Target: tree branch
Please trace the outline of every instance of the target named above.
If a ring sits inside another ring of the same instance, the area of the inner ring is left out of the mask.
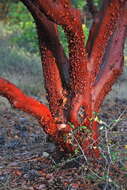
[[[100,66],[102,62],[103,57],[105,52],[105,49],[107,45],[109,40],[113,33],[116,27],[116,23],[117,23],[119,17],[119,13],[120,11],[123,7],[125,3],[125,0],[124,1],[114,0],[110,0],[112,1],[107,0],[105,4],[104,2],[105,9],[103,15],[104,15],[101,24],[99,24],[98,31],[95,39],[94,40],[93,48],[92,48],[90,56],[90,63],[88,67],[92,75],[93,81],[95,81],[97,73],[98,71],[99,73]],[[94,71],[93,73],[91,72]]]
[[[89,58],[91,53],[91,52],[98,34],[100,26],[103,20],[102,18],[104,17],[105,9],[106,11],[109,1],[110,0],[107,0],[103,1],[100,11],[99,10],[95,16],[94,15],[92,26],[91,25],[89,36],[87,42],[86,47],[88,54]]]
[[[59,119],[58,122],[62,123],[66,123],[63,111],[64,109],[64,101],[66,101],[66,97],[65,99],[66,93],[64,95],[64,89],[62,88],[62,84],[61,84],[59,72],[57,67],[55,63],[55,60],[52,55],[52,52],[47,49],[47,48],[41,39],[40,37],[40,44],[41,53],[43,54],[42,61],[43,71],[44,73],[45,87],[48,94],[48,100],[50,108],[52,114],[55,119]],[[41,34],[41,31],[38,30],[38,31]],[[42,37],[41,35],[39,36]]]
[[[69,68],[68,59],[64,52],[64,50],[61,44],[60,43],[59,36],[57,31],[57,27],[53,22],[49,21],[49,20],[40,10],[37,1],[31,2],[33,1],[27,0],[21,0],[27,8],[28,8],[32,15],[35,20],[35,22],[38,21],[42,26],[41,30],[43,30],[43,34],[44,38],[43,40],[44,40],[48,48],[49,49],[51,50],[53,54],[56,59],[56,62],[58,66],[59,70],[61,74],[62,82],[63,82],[65,87],[68,87],[69,77],[68,66]]]
[[[86,50],[84,47],[84,34],[82,28],[81,18],[80,13],[79,11],[71,7],[70,1],[66,0],[55,1],[51,0],[47,0],[46,5],[44,1],[40,0],[39,1],[40,10],[51,20],[57,24],[61,25],[64,29],[67,35],[69,47],[69,51],[70,77],[70,95],[68,104],[70,104],[71,105],[69,113],[69,118],[68,118],[71,122],[78,121],[77,116],[78,118],[78,112],[80,108],[84,103],[84,99],[83,98],[86,91],[87,91],[88,95],[90,91],[89,74],[87,71],[87,66],[88,62]],[[88,106],[88,101],[87,104]]]
[[[103,58],[104,61],[102,67],[101,65],[100,71],[96,79],[96,81],[93,87],[92,95],[93,99],[93,109],[94,111],[98,111],[101,104],[104,99],[104,98],[111,89],[112,86],[118,77],[121,73],[123,68],[124,56],[123,58],[124,52],[124,45],[127,34],[127,3],[126,3],[121,10],[120,16],[118,21],[117,26],[115,30],[109,40],[107,46],[105,50],[105,54]]]
[[[6,80],[7,79],[0,78],[0,95],[7,98],[10,103],[13,107],[28,113],[33,115],[41,124],[46,133],[52,136],[53,136],[56,134],[57,128],[56,124],[55,124],[51,114],[47,106],[41,103],[35,99],[26,95],[18,88],[13,84]]]
[[[70,1],[66,0],[55,1],[51,0],[47,0],[46,5],[44,1],[40,0],[39,0],[41,12],[42,10],[51,20],[57,24],[62,25],[62,26],[67,34],[69,46],[69,60],[70,68],[71,86],[71,90],[75,93],[73,94],[79,93],[83,93],[86,82],[85,76],[87,75],[87,56],[86,52],[84,48],[84,36],[82,28],[81,19],[79,11],[71,7]]]
[[[68,136],[67,135],[72,129],[69,125],[65,124],[56,124],[56,122],[53,118],[50,111],[49,111],[48,107],[37,100],[24,94],[22,91],[13,84],[6,80],[7,79],[0,78],[0,95],[8,99],[8,100],[12,106],[12,107],[30,114],[34,116],[38,121],[39,122],[46,133],[47,134],[51,136],[56,142],[56,143],[60,144],[63,148],[67,148],[68,146],[68,150],[72,151],[72,146],[70,143],[70,142],[64,140],[64,135]]]
[[[64,123],[65,121],[64,113],[63,113],[65,97],[65,91],[63,88],[62,81],[66,86],[67,84],[69,79],[67,78],[69,77],[67,65],[68,61],[65,55],[62,47],[59,41],[59,39],[57,31],[56,26],[53,22],[48,20],[48,19],[44,14],[40,12],[40,10],[36,1],[34,1],[35,4],[29,0],[22,0],[22,1],[29,10],[33,16],[34,17],[38,33],[40,45],[40,50],[42,61],[43,70],[45,78],[45,87],[47,91],[48,95],[48,99],[51,112],[54,118],[59,118],[59,122]]]

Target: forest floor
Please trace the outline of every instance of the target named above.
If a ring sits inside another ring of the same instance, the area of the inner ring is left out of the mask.
[[[71,190],[127,190],[127,100],[121,100],[117,98],[112,101],[106,101],[102,108],[102,114],[100,115],[101,119],[105,122],[107,127],[104,127],[104,123],[100,128],[101,133],[100,142],[100,148],[102,153],[100,159],[94,160],[87,158],[87,163],[85,157],[80,153],[76,155],[66,155],[58,149],[58,148],[54,143],[50,141],[38,124],[35,119],[22,112],[10,108],[7,102],[1,101],[0,122],[0,190]]]

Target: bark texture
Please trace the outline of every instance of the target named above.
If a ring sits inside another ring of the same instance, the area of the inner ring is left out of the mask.
[[[43,72],[45,80],[45,86],[48,96],[49,108],[32,98],[27,96],[13,84],[6,80],[1,78],[0,81],[0,95],[6,97],[14,107],[20,109],[33,115],[37,118],[46,133],[53,137],[55,141],[61,145],[66,150],[73,151],[79,147],[79,143],[86,155],[95,157],[99,157],[99,150],[98,146],[99,140],[99,125],[95,118],[96,118],[95,112],[99,112],[102,103],[105,97],[111,89],[112,86],[122,71],[123,65],[123,52],[125,40],[127,33],[127,4],[126,0],[104,0],[101,9],[97,12],[93,4],[87,1],[90,10],[94,18],[92,27],[91,27],[88,41],[85,48],[85,38],[82,27],[80,12],[76,9],[72,7],[70,0],[33,0],[21,0],[31,13],[35,21],[39,40],[40,50],[42,61]],[[58,25],[62,26],[67,36],[69,52],[69,56],[67,59],[59,39],[59,34],[57,29]]]

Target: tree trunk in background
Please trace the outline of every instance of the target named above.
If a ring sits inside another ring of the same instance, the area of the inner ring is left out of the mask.
[[[36,117],[47,134],[48,134],[60,145],[67,151],[73,151],[81,147],[85,154],[89,156],[98,157],[99,153],[98,142],[99,144],[99,124],[96,118],[105,97],[111,89],[112,86],[122,71],[123,65],[123,52],[127,29],[127,4],[126,0],[104,0],[100,11],[95,10],[95,7],[87,1],[90,10],[93,16],[93,23],[90,31],[89,38],[85,48],[84,39],[85,37],[82,28],[81,16],[79,10],[72,7],[70,0],[61,0],[57,1],[49,0],[46,1],[42,0],[21,0],[31,13],[35,21],[39,40],[41,59],[42,57],[42,64],[45,81],[45,86],[48,96],[49,108],[36,100],[23,94],[24,93],[14,85],[4,79],[0,78],[0,94],[8,99],[12,105],[14,107],[29,113]],[[69,52],[69,57],[66,57],[62,46],[59,39],[59,34],[57,29],[58,25],[62,26],[67,36]]]

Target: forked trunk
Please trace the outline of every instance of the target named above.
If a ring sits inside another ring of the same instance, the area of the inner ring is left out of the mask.
[[[30,113],[36,117],[44,129],[46,133],[53,137],[54,140],[58,143],[66,150],[73,151],[80,148],[87,155],[97,157],[99,156],[99,150],[98,146],[99,140],[99,124],[97,120],[97,115],[105,97],[111,89],[112,86],[122,71],[123,65],[123,52],[127,29],[127,4],[126,0],[104,0],[100,12],[94,11],[94,18],[88,41],[85,48],[85,39],[82,27],[80,12],[76,9],[72,7],[70,0],[61,0],[57,1],[49,0],[43,1],[45,0],[21,0],[31,13],[35,21],[39,39],[40,48],[40,52],[42,60],[42,64],[45,81],[45,86],[48,96],[49,108],[37,101],[25,95],[15,86],[4,79],[0,79],[0,94],[8,99],[13,106],[26,112]],[[67,58],[59,39],[59,34],[57,30],[58,25],[62,26],[67,36],[69,52],[69,58]]]

